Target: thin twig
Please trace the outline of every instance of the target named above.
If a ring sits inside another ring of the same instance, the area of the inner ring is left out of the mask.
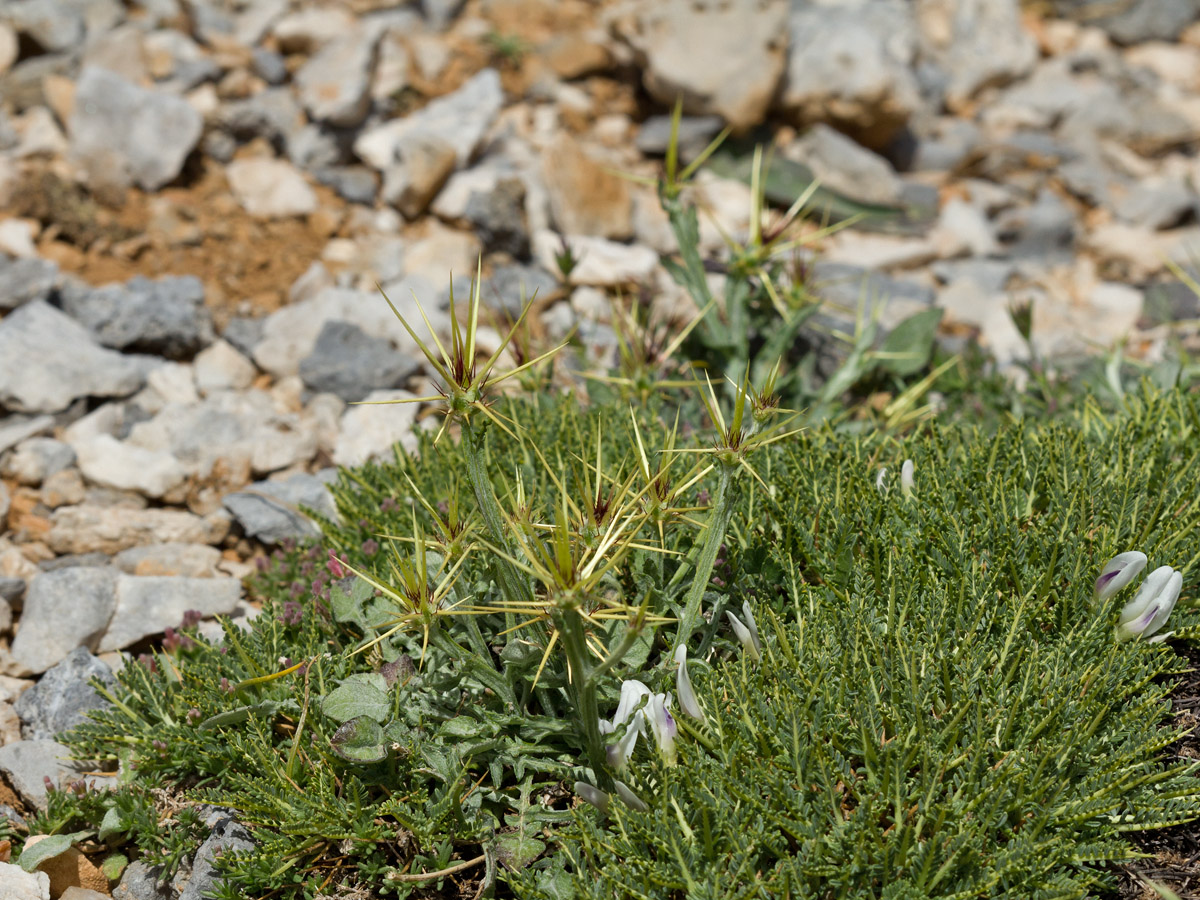
[[[485,861],[486,854],[431,873],[393,873],[388,876],[389,880],[405,882],[418,882],[436,879],[457,873]]]

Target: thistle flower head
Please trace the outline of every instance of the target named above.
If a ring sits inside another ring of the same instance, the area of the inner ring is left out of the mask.
[[[1147,564],[1147,556],[1139,551],[1128,551],[1117,555],[1106,563],[1094,586],[1094,603],[1100,603],[1115,595],[1132,582]]]

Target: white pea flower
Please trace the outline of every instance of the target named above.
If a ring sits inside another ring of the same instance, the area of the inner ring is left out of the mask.
[[[620,781],[615,781],[614,786],[617,794],[626,805],[635,810],[641,812],[645,812],[649,809],[648,805],[635,794],[629,786]]]
[[[875,485],[876,489],[882,493],[886,492],[885,480],[888,472],[887,468],[881,468],[876,476]]]
[[[905,499],[912,499],[914,491],[914,465],[912,459],[906,459],[902,464],[900,480],[902,493]]]
[[[1138,551],[1128,551],[1117,555],[1105,564],[1095,584],[1094,591],[1094,603],[1100,603],[1115,595],[1132,582],[1147,564],[1147,555]]]
[[[610,800],[609,795],[605,792],[585,782],[579,781],[574,782],[574,789],[575,793],[587,802],[603,812],[607,812]]]
[[[689,716],[702,722],[707,721],[704,712],[695,694],[687,668],[687,647],[681,643],[675,650],[674,658],[678,666],[676,676],[677,691],[681,709]]]
[[[756,626],[748,602],[743,604],[743,613],[747,618],[747,623],[743,623],[732,611],[726,610],[726,614],[737,638],[744,651],[750,655],[752,660],[757,662],[761,657],[761,647]]]
[[[1182,574],[1169,566],[1161,566],[1146,577],[1134,598],[1121,611],[1118,626],[1118,639],[1123,641],[1139,637],[1150,638],[1165,624],[1179,596],[1182,585]]]
[[[670,694],[661,693],[650,695],[645,711],[651,731],[654,735],[660,751],[669,765],[674,765],[676,761],[675,741],[677,733],[677,726],[670,712],[671,698]]]

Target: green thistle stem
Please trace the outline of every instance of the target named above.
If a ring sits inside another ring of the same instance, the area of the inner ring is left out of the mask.
[[[570,670],[570,688],[574,709],[584,741],[585,751],[596,779],[596,787],[609,792],[615,789],[607,765],[607,752],[604,740],[599,728],[599,717],[595,682],[588,653],[583,619],[577,608],[561,608],[555,616],[555,622],[561,635],[563,647],[568,659]]]
[[[465,417],[462,421],[462,433],[464,444],[467,449],[466,457],[468,478],[471,483],[480,512],[492,539],[501,550],[507,553],[511,549],[502,513],[484,465],[484,431]],[[501,590],[510,604],[527,606],[533,603],[533,593],[528,583],[510,561],[497,556],[494,560],[495,574]],[[510,611],[505,613],[506,629],[512,629],[516,623],[515,614]]]
[[[704,543],[697,561],[692,584],[685,598],[684,613],[679,623],[673,648],[687,641],[694,629],[698,620],[705,590],[709,583],[719,549],[723,541],[732,515],[734,495],[733,484],[733,466],[722,465],[711,515],[707,526]]]

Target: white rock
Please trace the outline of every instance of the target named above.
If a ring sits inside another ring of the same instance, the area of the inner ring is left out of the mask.
[[[310,299],[283,308],[264,319],[263,338],[253,351],[258,367],[278,377],[297,374],[300,361],[311,353],[319,333],[326,322],[336,320],[352,322],[368,334],[387,337],[402,352],[419,353],[416,345],[392,312],[378,291],[360,291],[341,288],[326,288]],[[417,296],[430,322],[441,334],[448,322],[446,314],[437,309],[435,303],[437,293],[430,282],[421,277],[409,277],[397,283],[385,285],[387,296],[423,340],[427,340],[424,325],[413,298]]]
[[[453,174],[438,194],[431,207],[432,211],[441,218],[451,221],[459,221],[465,217],[468,205],[474,193],[487,194],[495,189],[500,178],[507,173],[503,167],[485,161],[479,165]]]
[[[107,435],[101,435],[75,445],[80,470],[87,479],[93,483],[124,490],[135,491],[151,498],[160,498],[186,481],[187,471],[171,454],[148,450]]]
[[[115,574],[109,567],[77,566],[39,574],[31,580],[27,590],[18,633],[12,644],[12,656],[35,673],[43,672],[59,662],[80,645],[94,650],[109,623],[116,605]]]
[[[18,58],[18,40],[15,32],[10,26],[4,23],[0,23],[0,76],[8,71]]]
[[[448,285],[451,276],[473,276],[481,249],[479,239],[471,232],[448,228],[435,221],[429,221],[426,237],[414,242],[405,250],[404,269],[407,274],[441,287]]]
[[[276,218],[303,215],[313,212],[317,206],[316,195],[298,169],[287,161],[269,158],[250,158],[232,161],[226,168],[226,173],[235,196],[248,213],[259,218]]]
[[[199,400],[195,385],[193,366],[186,364],[169,362],[151,371],[147,377],[147,386],[159,395],[160,406],[167,403],[193,403]]]
[[[7,219],[0,222],[0,251],[14,257],[25,258],[32,258],[37,256],[37,250],[34,239],[39,229],[38,223],[27,219]]]
[[[229,390],[244,390],[252,385],[256,372],[253,363],[240,353],[230,344],[224,340],[218,340],[197,355],[193,364],[195,386],[201,395],[207,395],[215,392]]]
[[[617,285],[641,281],[652,277],[658,265],[658,254],[646,247],[627,245],[592,236],[570,236],[566,238],[578,263],[572,271],[568,280],[573,285]],[[541,265],[549,271],[558,272],[556,257],[562,250],[562,240],[559,235],[547,230],[536,232],[533,240],[535,256]]]
[[[977,208],[957,198],[951,198],[941,210],[938,222],[929,237],[939,256],[944,259],[962,256],[990,256],[999,254],[1000,249],[986,216]]]
[[[0,863],[0,900],[50,900],[50,885],[49,876],[44,872],[27,873],[17,865],[10,863]]]
[[[327,5],[307,8],[277,19],[271,29],[283,53],[301,52],[310,53],[331,41],[351,33],[360,26],[351,13],[337,5]]]
[[[341,430],[333,456],[334,463],[340,466],[358,466],[372,459],[391,459],[393,445],[398,442],[408,450],[414,450],[418,440],[411,430],[420,404],[387,402],[412,399],[417,395],[401,390],[373,391],[363,403],[384,405],[352,405],[342,417]]]
[[[116,579],[116,605],[110,624],[99,644],[99,653],[122,649],[145,637],[163,632],[168,627],[178,628],[186,611],[195,610],[207,617],[232,613],[237,607],[243,590],[239,579],[221,577],[193,578],[173,576],[135,576],[122,573]]]
[[[17,159],[40,155],[66,155],[69,145],[66,137],[59,127],[54,115],[50,110],[43,106],[37,106],[29,109],[14,121],[14,126],[21,139],[13,153]]]
[[[362,159],[379,170],[385,170],[398,160],[404,137],[411,134],[429,134],[441,138],[454,147],[460,168],[468,163],[499,113],[503,100],[499,74],[495,69],[485,69],[467,81],[458,91],[435,100],[411,115],[393,120],[362,133],[354,143],[354,151]]]
[[[902,199],[904,184],[889,162],[881,156],[861,146],[841,133],[823,124],[816,124],[786,149],[788,157],[808,165],[822,184],[848,197],[867,203],[898,204]]]

